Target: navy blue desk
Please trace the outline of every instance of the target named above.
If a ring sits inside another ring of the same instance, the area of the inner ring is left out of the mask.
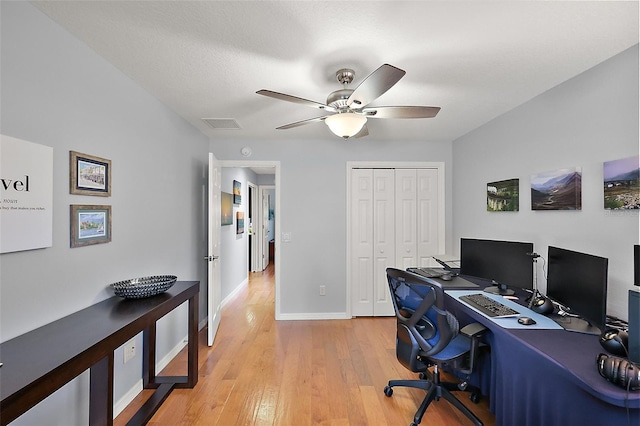
[[[490,408],[496,417],[496,424],[502,426],[543,426],[562,425],[597,426],[640,425],[640,391],[629,392],[607,381],[598,374],[595,361],[598,354],[605,351],[598,342],[598,336],[560,330],[516,328],[504,328],[450,296],[447,296],[447,307],[458,319],[462,327],[471,322],[478,322],[486,326],[490,331],[486,336],[487,343],[491,346],[491,353],[488,389],[481,389],[490,396]],[[517,291],[518,303],[524,304],[528,293]],[[483,282],[467,278],[479,284]]]

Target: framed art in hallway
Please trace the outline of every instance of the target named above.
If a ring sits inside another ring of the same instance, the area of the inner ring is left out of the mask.
[[[233,195],[225,192],[221,192],[221,225],[224,226],[232,225],[233,221]]]
[[[70,205],[70,245],[72,248],[104,243],[110,242],[112,237],[112,218],[110,205]]]
[[[240,234],[244,233],[244,212],[236,212],[236,217],[237,229],[235,233]]]
[[[107,197],[111,195],[111,162],[110,160],[74,151],[70,151],[70,194],[101,196]]]
[[[233,183],[233,203],[236,204],[241,204],[241,183],[238,181],[234,180]]]

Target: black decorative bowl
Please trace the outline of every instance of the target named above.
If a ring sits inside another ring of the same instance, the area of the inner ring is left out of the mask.
[[[167,291],[176,281],[177,277],[173,275],[162,275],[158,276],[153,276],[131,279],[114,283],[111,286],[117,296],[133,299],[150,297]]]

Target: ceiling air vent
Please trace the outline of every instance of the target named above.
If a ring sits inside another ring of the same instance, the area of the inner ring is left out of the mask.
[[[218,130],[235,130],[240,129],[239,124],[234,119],[222,118],[203,118],[202,120],[212,128]]]

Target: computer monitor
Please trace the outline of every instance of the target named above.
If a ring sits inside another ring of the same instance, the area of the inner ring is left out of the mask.
[[[514,287],[526,289],[533,289],[533,243],[522,242],[461,238],[460,255],[460,274],[475,277],[491,280],[497,285],[493,287],[487,287],[484,291],[505,295],[515,294],[513,290],[507,287]]]
[[[564,316],[553,315],[554,319],[567,330],[599,335],[605,328],[606,320],[608,259],[601,257],[550,246],[548,250],[548,261],[547,296],[562,306],[564,311],[570,315]]]
[[[636,286],[640,286],[640,245],[634,245],[634,285]]]

